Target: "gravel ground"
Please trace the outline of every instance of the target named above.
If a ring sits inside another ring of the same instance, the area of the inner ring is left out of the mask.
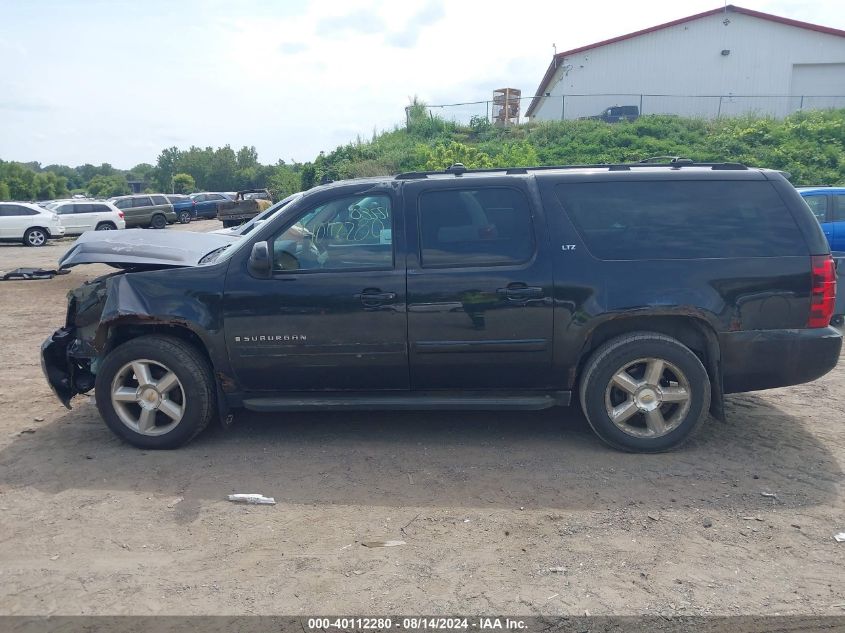
[[[107,269],[90,265],[49,281],[0,282],[0,513],[0,614],[393,614],[397,613],[620,614],[845,614],[845,546],[831,537],[845,528],[842,482],[845,459],[845,364],[812,384],[727,398],[728,423],[710,420],[690,443],[676,453],[648,456],[621,454],[599,444],[576,408],[514,413],[376,413],[240,414],[231,430],[212,430],[184,449],[170,452],[142,452],[119,442],[105,427],[88,398],[78,396],[69,412],[55,400],[40,373],[39,345],[63,320],[66,291]],[[52,266],[73,240],[63,240],[40,249],[0,245],[0,271],[22,266]],[[223,500],[232,492],[257,492],[276,497],[276,506],[238,506]],[[389,548],[367,548],[362,542],[397,538],[406,544]],[[211,230],[220,223],[203,221],[166,230]]]

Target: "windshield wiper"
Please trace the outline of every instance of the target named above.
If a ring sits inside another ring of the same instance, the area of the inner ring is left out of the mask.
[[[231,243],[226,245],[218,248],[208,253],[201,258],[198,263],[199,265],[214,263],[218,258],[223,251],[231,246]]]

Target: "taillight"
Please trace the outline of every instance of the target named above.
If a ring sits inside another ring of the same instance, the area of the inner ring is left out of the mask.
[[[125,216],[124,212],[120,211],[118,211],[118,214],[120,219],[124,219],[125,217]]]
[[[810,313],[807,325],[810,328],[823,328],[829,325],[834,310],[836,290],[836,275],[834,261],[830,255],[811,256],[812,282]]]

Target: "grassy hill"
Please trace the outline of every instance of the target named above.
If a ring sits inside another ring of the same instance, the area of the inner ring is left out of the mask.
[[[387,174],[424,169],[442,169],[455,162],[462,162],[469,167],[546,165],[636,161],[653,156],[681,156],[700,161],[736,161],[752,166],[775,168],[791,172],[793,184],[845,184],[845,109],[796,113],[783,120],[754,117],[723,119],[711,121],[660,115],[644,116],[635,121],[612,124],[591,120],[542,122],[504,128],[491,126],[485,119],[476,119],[466,126],[430,116],[423,104],[411,108],[408,126],[376,135],[370,140],[351,143],[319,156],[303,174],[303,185],[307,186],[324,178],[336,179]]]

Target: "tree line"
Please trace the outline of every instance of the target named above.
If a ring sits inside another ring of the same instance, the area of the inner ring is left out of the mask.
[[[154,164],[142,163],[124,171],[105,163],[98,166],[87,164],[75,167],[0,161],[0,200],[39,200],[64,197],[76,192],[103,198],[130,193],[128,181],[142,181],[149,192],[231,191],[252,188],[268,188],[276,200],[326,181],[365,176],[378,176],[410,171],[443,169],[458,161],[469,167],[492,167],[630,162],[654,156],[681,156],[700,161],[731,161],[788,171],[794,184],[845,184],[845,109],[796,113],[782,120],[751,116],[710,120],[661,115],[643,116],[634,121],[611,124],[595,120],[542,122],[506,127],[493,126],[485,117],[474,118],[466,125],[429,115],[425,104],[415,101],[409,109],[407,125],[375,134],[368,140],[358,139],[304,163],[282,161],[269,165],[261,164],[255,147],[191,147],[185,150],[173,147],[162,150]]]
[[[281,160],[273,165],[260,165],[255,147],[243,147],[237,152],[227,145],[216,149],[192,147],[184,151],[174,147],[164,149],[158,156],[156,164],[141,163],[128,170],[118,169],[107,163],[97,166],[89,164],[74,167],[54,164],[43,166],[37,162],[21,163],[0,160],[0,200],[43,200],[61,198],[76,194],[104,198],[131,193],[130,181],[143,182],[142,190],[147,192],[190,193],[197,191],[233,191],[252,188],[268,188],[279,199],[304,188],[302,174],[306,173],[305,184],[310,188],[307,166],[297,163],[288,164]]]

